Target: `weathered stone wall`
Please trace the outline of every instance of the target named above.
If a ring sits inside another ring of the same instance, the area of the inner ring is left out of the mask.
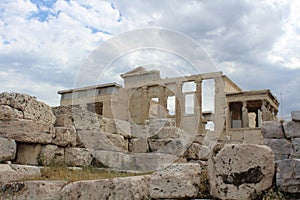
[[[277,163],[276,178],[276,185],[280,191],[292,193],[300,193],[300,136],[300,121],[299,114],[300,116],[300,111],[292,112],[292,121],[286,121],[282,123],[278,122],[263,122],[262,132],[264,139],[264,144],[270,146],[273,151],[275,155],[275,162]]]

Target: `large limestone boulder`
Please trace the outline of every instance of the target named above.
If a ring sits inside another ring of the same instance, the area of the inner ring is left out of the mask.
[[[65,148],[65,164],[68,166],[74,166],[78,167],[89,166],[92,162],[93,159],[92,155],[88,149],[80,148]]]
[[[0,164],[0,185],[6,183],[14,181],[19,181],[29,177],[40,176],[41,176],[41,172],[39,167],[23,165],[7,164]],[[1,198],[1,194],[0,196]]]
[[[40,144],[32,144],[20,143],[16,145],[18,150],[16,155],[16,159],[15,163],[17,164],[28,165],[39,165],[40,163],[40,154],[42,147]]]
[[[149,137],[149,131],[150,127],[146,125],[142,125],[132,124],[131,127],[131,137],[134,138],[145,138]]]
[[[285,159],[287,160],[283,160],[278,164],[276,178],[276,184],[279,190],[284,192],[295,193],[300,193],[300,159]]]
[[[69,106],[59,106],[57,107],[53,107],[52,110],[56,118],[55,125],[57,127],[66,127],[73,126],[74,124],[73,111],[71,110],[76,109]]]
[[[21,118],[21,119],[23,118],[23,114],[22,111],[19,110],[11,107],[7,105],[0,105],[0,120],[7,119],[12,119]]]
[[[145,153],[149,151],[149,147],[147,138],[132,138],[134,139],[130,139],[130,140],[128,148],[129,148],[129,152],[138,153]]]
[[[175,127],[176,122],[175,121],[175,120],[167,118],[152,118],[148,120],[146,126],[147,124],[150,128],[149,132],[149,136],[152,136],[156,134],[158,130],[162,128],[163,127]]]
[[[76,138],[77,140],[76,130],[74,126],[70,126],[68,127],[55,127],[55,135],[52,142],[53,144],[64,147],[66,146],[75,147],[76,145]]]
[[[274,121],[264,121],[262,127],[261,132],[263,136],[263,138],[269,138],[267,139],[278,138],[284,138],[283,126],[282,123]]]
[[[160,169],[172,163],[178,159],[178,157],[174,155],[163,154],[159,153],[129,153],[131,154],[120,152],[106,151],[100,150],[96,150],[98,151],[92,151],[93,156],[94,158],[94,162],[97,166],[101,167],[105,167],[124,170],[142,171],[143,172],[152,171]]]
[[[80,200],[84,200],[88,199],[93,200],[104,199],[108,199],[137,200],[150,199],[149,188],[150,176],[134,176],[136,177],[132,177],[109,179],[84,181],[82,181],[71,183],[65,186],[62,192],[61,197],[62,200],[73,200],[75,199]]]
[[[128,152],[128,140],[124,138],[124,136],[119,134],[107,133],[105,133],[105,135],[110,141],[113,147],[114,145],[116,149],[117,147],[119,151],[123,151]]]
[[[263,142],[263,144],[268,146],[271,148],[275,155],[275,159],[276,161],[278,160],[287,159],[292,157],[294,153],[293,146],[291,141],[286,139],[264,139]]]
[[[2,186],[2,190],[0,190],[0,196],[4,199],[31,200],[59,200],[60,198],[62,188],[69,182],[66,181],[26,181],[22,182],[18,182],[8,183]]]
[[[263,145],[245,144],[217,144],[214,148],[209,160],[208,161],[208,172],[210,187],[210,192],[212,196],[221,199],[250,199],[254,198],[255,194],[263,191],[271,187],[275,169],[274,156],[272,150],[268,147]]]
[[[15,159],[16,151],[16,142],[14,140],[0,137],[0,162],[13,160]]]
[[[170,154],[179,156],[183,156],[185,152],[190,144],[189,141],[187,141],[183,139],[177,138],[179,139],[151,139],[147,140],[149,141],[150,152],[162,153],[166,154]]]
[[[293,138],[292,140],[292,144],[294,152],[294,155],[292,155],[296,158],[300,158],[300,138]]]
[[[53,125],[55,122],[55,117],[50,106],[42,102],[36,100],[36,97],[33,97],[25,94],[15,93],[9,93],[5,92],[0,94],[0,105],[4,105],[9,107],[4,108],[4,110],[2,106],[2,111],[6,111],[3,117],[7,119],[18,118],[28,119],[30,120],[37,121],[41,123],[49,125]],[[20,112],[17,111],[22,111],[22,116]]]
[[[59,147],[55,145],[44,145],[46,146],[42,146],[39,156],[39,164],[43,166],[45,166],[53,164],[64,164],[64,148]]]
[[[283,123],[283,124],[285,135],[288,138],[295,138],[300,137],[300,122],[290,121],[286,122]]]
[[[124,136],[124,138],[131,138],[131,127],[130,123],[125,121],[116,119],[108,118],[103,118],[100,125],[100,128],[104,130],[102,131],[109,133],[118,134]]]
[[[200,164],[196,163],[178,163],[170,165],[165,168],[155,172],[151,177],[150,186],[150,194],[151,198],[156,199],[181,199],[194,198],[198,196],[199,189],[201,170]]]
[[[13,139],[19,142],[34,143],[48,144],[51,143],[54,136],[54,129],[53,125],[48,125],[25,119],[16,119],[14,120],[0,120],[0,136],[6,137],[12,139]]]

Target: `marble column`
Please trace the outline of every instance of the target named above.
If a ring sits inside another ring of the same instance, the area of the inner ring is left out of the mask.
[[[249,121],[248,112],[247,105],[247,101],[243,101],[242,114],[242,118],[243,128],[248,128],[249,126]]]
[[[202,80],[195,80],[196,87],[196,91],[195,93],[196,97],[196,101],[194,103],[195,113],[197,117],[198,123],[197,128],[197,132],[198,134],[202,134],[203,133],[202,124]]]

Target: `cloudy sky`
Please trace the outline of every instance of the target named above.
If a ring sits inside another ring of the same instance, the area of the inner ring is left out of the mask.
[[[125,33],[145,28],[161,28],[179,33],[196,42],[208,55],[218,70],[222,71],[242,88],[246,90],[265,89],[269,88],[282,102],[282,115],[287,118],[292,110],[300,110],[300,12],[300,1],[260,0],[255,1],[231,0],[221,1],[217,0],[213,1],[207,0],[190,1],[162,0],[158,1],[134,0],[129,1],[71,0],[1,0],[0,8],[0,91],[21,92],[33,95],[53,106],[59,104],[58,90],[73,88],[83,67],[87,65],[92,54],[104,44]],[[170,59],[174,55],[167,51],[134,51],[123,55],[110,64],[115,66],[113,73],[108,71],[101,78],[106,81],[119,81],[119,73],[124,73],[137,65],[168,64],[173,66],[172,70],[165,68],[166,75],[175,68],[186,64],[184,59],[178,59],[181,55],[175,55],[176,59]],[[167,59],[175,62],[157,62],[163,60],[164,54],[168,54]],[[183,41],[179,40],[177,45],[184,45]],[[139,40],[144,35],[138,35]]]

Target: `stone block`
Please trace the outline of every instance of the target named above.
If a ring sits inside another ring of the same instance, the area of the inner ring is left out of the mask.
[[[92,151],[94,159],[94,164],[99,167],[105,167],[124,170],[145,171],[153,171],[162,168],[178,159],[178,157],[173,155],[164,154],[158,153],[130,153],[130,154],[122,152],[116,152],[110,151],[99,150],[95,151]]]
[[[145,153],[149,151],[149,147],[147,138],[134,138],[130,140],[129,145],[129,152],[140,153]]]
[[[161,127],[153,137],[152,135],[152,138],[163,139],[172,139],[179,138],[183,131],[180,129],[176,127],[162,127],[162,129]]]
[[[103,118],[103,123],[101,126],[104,132],[117,134],[125,136],[123,137],[125,138],[131,138],[131,127],[130,123],[122,120],[107,118]]]
[[[53,164],[64,164],[64,148],[61,148],[55,145],[44,145],[46,146],[42,146],[41,151],[39,157],[39,164],[45,166],[47,166]]]
[[[146,125],[140,125],[135,124],[131,125],[131,137],[134,138],[145,138],[149,137],[149,131],[150,127]]]
[[[41,145],[39,144],[34,144],[18,143],[17,146],[17,151],[15,164],[29,165],[39,165],[40,159]]]
[[[292,143],[294,151],[294,155],[292,155],[296,158],[300,158],[300,138],[293,138],[292,141]]]
[[[71,126],[67,127],[55,127],[55,136],[53,139],[52,143],[59,146],[66,147],[64,146],[75,147],[76,145],[76,130],[74,126]]]
[[[5,92],[0,94],[0,105],[6,105],[12,108],[17,110],[22,111],[22,118],[35,121],[39,121],[41,123],[49,125],[53,125],[55,121],[55,117],[50,106],[42,102],[36,100],[36,97],[30,96],[25,94],[15,93],[9,93]]]
[[[197,143],[192,143],[191,146],[189,146],[186,152],[185,156],[187,159],[198,160],[199,160],[199,153],[202,145]]]
[[[261,134],[262,132],[263,138],[271,139],[275,138],[279,138],[278,139],[284,138],[283,126],[282,125],[280,122],[272,121],[264,121],[262,125]]]
[[[149,189],[150,175],[144,176],[139,176],[120,178],[97,180],[80,181],[71,183],[65,186],[61,194],[61,200],[66,200],[75,199],[79,200],[94,199],[110,199],[135,200],[150,199]]]
[[[150,152],[155,152],[159,153],[170,154],[180,156],[182,156],[190,145],[189,141],[184,140],[184,139],[179,138],[177,139],[151,139],[147,140],[149,141]]]
[[[179,163],[170,165],[165,168],[155,172],[154,173],[151,178],[150,185],[150,194],[151,198],[156,199],[181,199],[194,198],[198,196],[199,189],[201,170],[200,164],[196,163]]]
[[[68,182],[66,181],[26,181],[22,182],[16,182],[8,183],[2,186],[2,190],[0,192],[0,196],[4,199],[8,199],[29,200],[27,199],[34,200],[59,200],[60,198],[61,192],[63,188]]]
[[[76,148],[70,147],[72,148],[65,148],[65,164],[68,166],[73,166],[80,167],[89,166],[92,162],[93,157],[89,150],[88,149],[80,148]]]
[[[0,105],[0,120],[7,119],[14,119],[18,118],[22,119],[23,118],[23,114],[22,111],[18,110],[7,105]]]
[[[26,178],[37,176],[41,176],[41,172],[39,167],[23,165],[7,164],[0,164],[0,185],[3,184],[10,182],[23,180]],[[0,194],[1,194],[1,190],[0,189]],[[3,188],[2,186],[2,190],[3,192]]]
[[[36,121],[21,119],[18,119],[14,120],[4,120],[0,121],[0,136],[16,140],[18,142],[35,143],[48,144],[52,142],[52,138],[54,137],[54,127],[51,125],[43,124]]]
[[[300,159],[287,159],[280,162],[279,163],[277,168],[276,183],[276,184],[279,190],[284,192],[295,193],[300,193]]]
[[[291,158],[293,156],[294,152],[292,144],[293,143],[289,140],[285,139],[263,139],[263,144],[268,146],[271,148],[275,155],[275,160],[279,160]]]
[[[151,136],[157,133],[158,130],[163,127],[169,127],[174,126],[172,127],[176,126],[176,124],[175,120],[167,118],[152,118],[151,120],[150,118],[147,125],[150,127],[149,134]]]
[[[73,126],[74,124],[74,120],[73,116],[72,107],[70,106],[60,106],[58,107],[53,107],[52,110],[56,118],[55,125],[57,127],[66,127]]]
[[[120,151],[121,151],[121,148],[116,145],[109,139],[105,133],[104,133],[99,129],[87,129],[85,130],[77,130],[78,138],[78,139],[77,143],[82,145],[84,147],[89,149],[100,150]]]
[[[0,162],[13,160],[15,159],[16,151],[16,142],[14,140],[0,137]]]
[[[291,113],[291,117],[293,121],[300,121],[300,111],[292,111]]]
[[[106,133],[105,134],[107,137],[116,148],[120,150],[118,151],[123,151],[128,152],[128,140],[124,138],[124,136],[118,134]]]
[[[300,137],[300,124],[299,122],[289,121],[288,122],[284,122],[283,124],[285,136],[288,138],[293,138]]]
[[[214,148],[209,160],[208,161],[208,174],[210,186],[210,193],[213,197],[221,199],[253,199],[255,194],[264,191],[271,187],[275,169],[274,156],[272,150],[268,147],[263,145],[245,144],[217,144]]]

